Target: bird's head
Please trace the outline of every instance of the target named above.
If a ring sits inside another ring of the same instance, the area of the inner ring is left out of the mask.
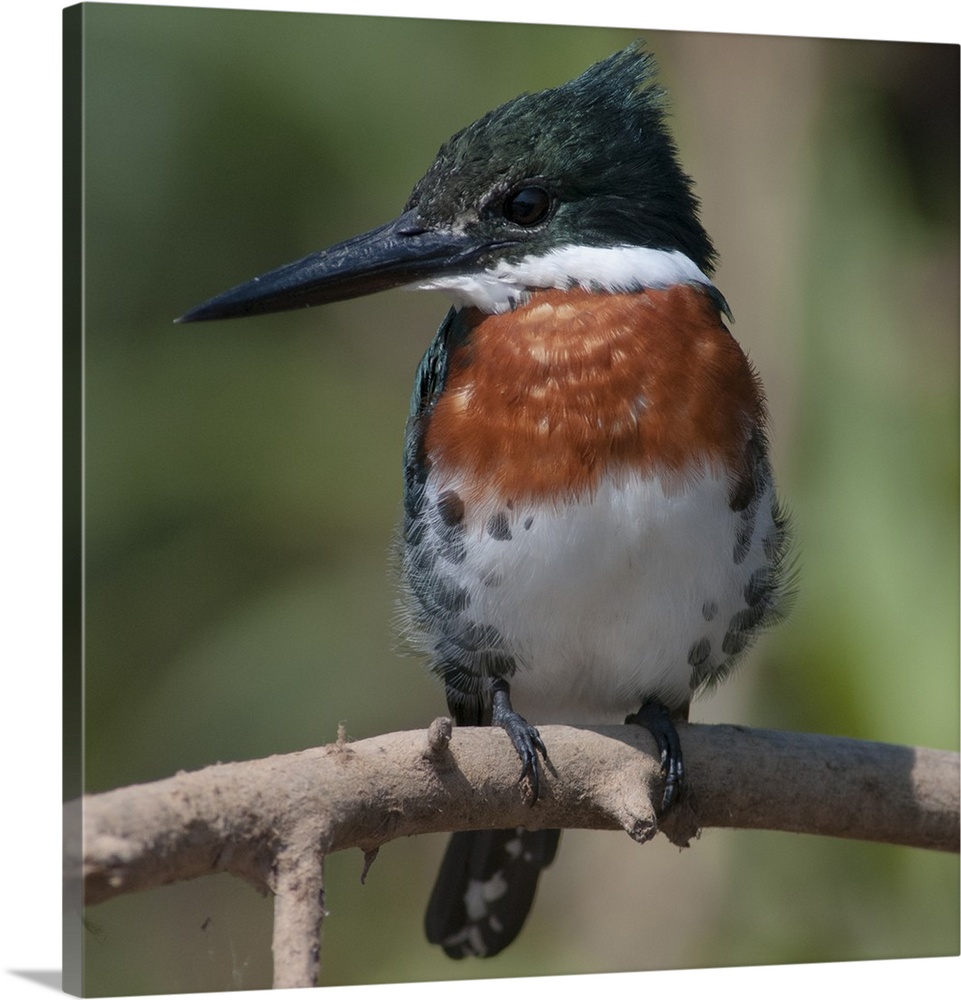
[[[654,82],[653,59],[635,44],[590,67],[581,76],[556,88],[518,96],[447,139],[397,220],[240,285],[184,315],[182,322],[279,311],[351,298],[394,287],[444,290],[458,306],[471,305],[488,312],[503,312],[522,302],[532,288],[573,286],[623,291],[688,282],[709,285],[715,250],[699,219],[691,181],[679,165],[675,145],[665,124],[664,95]]]

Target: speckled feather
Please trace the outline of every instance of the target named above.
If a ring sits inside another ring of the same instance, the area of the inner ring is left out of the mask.
[[[454,714],[476,715],[484,706],[486,677],[508,676],[517,710],[541,722],[620,721],[645,698],[656,697],[671,708],[681,708],[699,688],[725,674],[762,628],[776,618],[783,594],[784,520],[777,503],[763,436],[764,409],[759,384],[709,296],[690,286],[618,296],[543,291],[505,318],[453,312],[422,365],[409,429],[404,568],[409,597],[411,635],[446,682]]]

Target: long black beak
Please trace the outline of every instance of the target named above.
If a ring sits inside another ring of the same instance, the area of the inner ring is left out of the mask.
[[[240,285],[187,312],[176,321],[181,323],[270,313],[339,301],[417,282],[446,273],[457,273],[491,246],[461,232],[427,228],[419,219],[415,210],[410,210],[392,222],[276,269]]]

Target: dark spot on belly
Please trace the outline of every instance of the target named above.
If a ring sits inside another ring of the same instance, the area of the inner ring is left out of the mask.
[[[423,517],[405,517],[404,524],[404,540],[407,545],[414,546],[419,545],[423,538],[426,527]]]
[[[489,705],[486,710],[484,704],[488,677],[510,677],[518,668],[513,656],[487,652],[477,655],[465,654],[443,640],[435,647],[438,659],[433,666],[434,671],[442,677],[447,688],[448,703],[466,702],[457,713],[459,724],[484,725],[489,723]],[[473,711],[469,707],[473,701]]]
[[[470,599],[466,590],[450,581],[437,576],[432,583],[431,596],[435,605],[448,612],[459,613],[465,610],[470,605]]]
[[[405,569],[408,576],[413,582],[423,581],[427,579],[434,569],[436,558],[436,553],[430,546],[419,548],[409,549],[405,561]]]
[[[459,620],[448,631],[446,639],[450,644],[460,650],[462,659],[465,652],[477,655],[494,652],[501,654],[504,646],[503,637],[495,627],[476,622]]]
[[[762,545],[764,553],[770,560],[774,561],[780,558],[783,549],[785,545],[786,531],[785,524],[782,516],[775,514],[774,523],[769,531],[764,537],[762,541]]]
[[[442,558],[451,563],[457,565],[463,562],[466,558],[467,552],[462,533],[459,529],[448,529],[439,534],[437,552]]]
[[[753,504],[757,503],[760,493],[763,489],[766,478],[766,444],[759,428],[754,428],[745,445],[742,468],[736,473],[728,499],[730,509],[735,512],[745,511]]]
[[[753,633],[764,617],[764,607],[753,607],[738,611],[731,619],[722,644],[722,649],[725,654],[735,655],[743,651],[749,644],[753,637]]]
[[[711,645],[708,638],[703,637],[691,646],[687,658],[688,664],[692,666],[699,666],[705,662],[709,656],[711,651]]]
[[[496,540],[511,540],[512,538],[508,517],[504,512],[498,512],[490,517],[487,522],[486,529],[489,535]]]
[[[733,551],[733,559],[736,565],[741,565],[750,550],[755,528],[756,512],[756,507],[752,505],[742,512],[738,520]]]
[[[466,557],[466,549],[464,538],[465,505],[462,499],[455,490],[447,490],[440,494],[435,504],[436,515],[431,515],[430,522],[434,532],[432,541],[439,556],[454,565],[462,563]]]
[[[438,497],[437,504],[437,510],[444,524],[450,527],[459,525],[464,521],[465,509],[464,501],[455,490],[447,490]]]
[[[693,668],[689,682],[690,689],[694,691],[709,677],[715,673],[717,668],[711,656],[711,642],[707,637],[703,637],[691,646],[687,657],[689,665]]]
[[[769,597],[773,589],[774,583],[772,572],[769,567],[761,567],[753,573],[744,589],[744,598],[749,608],[753,608],[765,602]]]
[[[733,552],[734,563],[739,565],[743,562],[751,548],[761,501],[772,479],[764,437],[756,427],[746,445],[743,469],[736,475],[729,501],[730,508],[739,515]]]

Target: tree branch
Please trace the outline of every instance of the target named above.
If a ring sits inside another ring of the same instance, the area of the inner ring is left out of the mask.
[[[649,734],[635,726],[541,728],[551,758],[538,801],[532,808],[517,781],[519,763],[506,735],[498,729],[452,729],[449,720],[437,719],[427,731],[395,733],[354,743],[344,741],[283,756],[214,766],[151,783],[89,796],[66,807],[82,811],[83,844],[65,845],[66,878],[82,879],[84,898],[89,905],[129,892],[225,870],[275,893],[274,960],[276,986],[314,985],[320,964],[320,925],[324,910],[323,861],[329,852],[357,846],[371,858],[379,846],[397,837],[430,832],[517,826],[623,830],[642,843],[659,830],[683,847],[703,828],[712,826],[777,830],[859,839],[956,852],[959,848],[959,756],[951,752],[722,725],[679,725],[687,773],[687,795],[660,821],[652,804],[660,800],[660,775]]]

